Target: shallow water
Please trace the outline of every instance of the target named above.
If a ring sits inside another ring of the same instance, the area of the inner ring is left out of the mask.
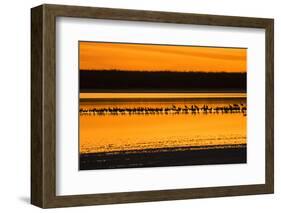
[[[140,150],[160,148],[167,148],[188,147],[193,146],[197,147],[215,145],[221,145],[225,146],[230,145],[246,144],[246,116],[242,113],[206,113],[186,114],[145,114],[131,115],[127,114],[117,115],[96,115],[80,113],[80,153],[110,152],[115,151]],[[92,94],[86,99],[80,99],[80,109],[103,108],[111,108],[116,107],[121,108],[144,107],[153,107],[162,108],[174,106],[178,107],[189,107],[193,105],[200,107],[207,104],[209,107],[224,106],[228,106],[231,104],[241,104],[246,105],[246,98],[245,94],[235,95],[216,93],[217,95],[209,93],[199,94],[191,94],[185,95],[166,95],[157,96],[157,94],[151,95],[130,94],[130,97],[124,95],[116,94],[104,96]]]

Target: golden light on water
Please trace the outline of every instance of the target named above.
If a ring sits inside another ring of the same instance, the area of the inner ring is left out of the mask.
[[[226,146],[246,144],[246,116],[241,113],[230,113],[226,114],[216,113],[212,113],[206,114],[159,114],[149,115],[145,114],[131,115],[126,114],[116,115],[90,115],[80,114],[80,153],[90,153],[120,151],[139,150],[162,148],[171,148],[195,146],[196,147],[220,145]],[[165,102],[165,98],[159,98],[159,94],[145,94],[145,97],[149,97],[149,101],[135,101],[135,98],[140,98],[141,94],[98,94],[86,94],[85,98],[94,97],[98,98],[103,97],[102,101],[95,102],[95,98],[88,102],[80,102],[80,108],[86,109],[89,108],[109,108],[116,107],[123,108],[146,107],[155,107],[162,108],[174,105],[181,107],[193,105],[201,106],[206,105],[210,107],[223,106],[228,106],[231,104],[241,104],[246,105],[246,94],[238,93],[232,97],[228,94],[217,94],[182,94],[170,95],[177,98]],[[193,98],[198,96],[202,96],[199,100]],[[114,98],[112,97],[117,97],[115,101],[111,102]],[[213,100],[210,96],[218,98]],[[134,101],[129,101],[131,97]],[[208,99],[204,96],[209,95]],[[161,94],[166,98],[165,94]]]
[[[246,117],[240,114],[214,115],[202,115],[152,115],[148,116],[144,115],[128,116],[130,115],[114,116],[80,116],[80,153],[108,152],[115,151],[138,150],[156,148],[167,148],[191,146],[229,145],[238,144],[246,144]]]

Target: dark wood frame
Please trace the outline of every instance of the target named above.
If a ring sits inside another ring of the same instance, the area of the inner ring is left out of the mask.
[[[227,196],[247,195],[258,194],[274,193],[274,19],[240,17],[175,13],[119,9],[84,7],[56,5],[42,5],[31,9],[31,104],[31,203],[37,206],[44,208],[90,205],[125,203],[171,200]],[[188,189],[177,189],[153,191],[129,192],[80,195],[56,196],[56,86],[56,70],[55,66],[56,60],[56,43],[55,39],[56,31],[56,17],[68,17],[102,19],[151,22],[204,25],[258,28],[265,29],[266,35],[266,117],[266,135],[265,139],[266,143],[266,170],[265,184],[200,188]]]

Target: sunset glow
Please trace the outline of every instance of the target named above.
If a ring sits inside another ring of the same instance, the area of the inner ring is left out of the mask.
[[[80,70],[110,70],[114,69],[118,70],[135,71],[193,71],[216,72],[245,72],[247,66],[246,61],[247,49],[243,48],[229,48],[207,47],[160,45],[108,43],[100,42],[79,42],[80,54]]]
[[[247,48],[210,47],[149,44],[108,43],[101,42],[79,42],[79,166],[79,170],[133,168],[171,166],[185,166],[223,164],[247,163]]]

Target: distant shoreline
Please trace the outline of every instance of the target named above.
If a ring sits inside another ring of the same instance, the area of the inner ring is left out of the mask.
[[[226,90],[223,89],[219,90],[211,90],[213,89],[205,90],[190,90],[192,89],[186,90],[171,90],[173,89],[167,90],[150,90],[136,89],[132,90],[110,89],[80,89],[79,93],[230,93],[228,94],[235,93],[245,93],[248,91],[244,90],[230,90],[232,89]]]
[[[245,101],[247,97],[247,93],[204,93],[197,92],[197,93],[191,92],[193,93],[177,93],[173,92],[169,93],[141,93],[125,93],[111,92],[107,93],[103,92],[99,93],[95,92],[93,93],[79,93],[79,99],[80,103],[101,102],[156,102],[154,101],[161,102],[171,102],[187,100],[199,100],[210,99],[214,101],[223,99],[234,100],[238,100]]]
[[[82,98],[81,100],[81,98],[79,99],[80,103],[90,103],[94,102],[96,103],[100,102],[101,103],[106,103],[128,102],[156,102],[154,101],[161,102],[170,102],[181,101],[184,99],[192,100],[193,101],[198,100],[202,100],[207,98],[119,98]],[[241,102],[247,98],[242,98],[231,97],[227,98],[209,98],[215,101],[216,100],[223,99],[227,99],[231,100],[232,99],[241,100]]]
[[[152,92],[148,93],[140,92],[139,93],[133,92],[129,93],[123,92],[107,92],[109,93],[103,92],[99,93],[93,92],[95,93],[80,93],[79,96],[80,101],[91,100],[99,101],[108,100],[112,101],[117,100],[163,100],[167,101],[172,100],[193,99],[215,99],[228,98],[243,99],[247,98],[247,94],[245,93],[223,93],[225,92],[219,93],[220,92],[213,93],[209,92],[209,93],[194,92],[188,93],[177,93],[173,92],[167,93],[158,93],[156,92],[152,93]]]

